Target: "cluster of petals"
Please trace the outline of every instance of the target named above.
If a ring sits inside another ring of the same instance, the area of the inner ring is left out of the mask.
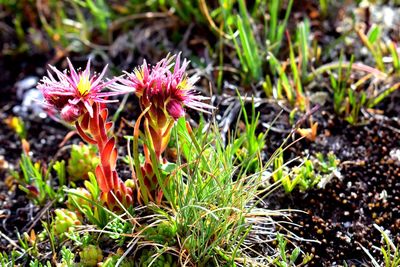
[[[120,94],[119,92],[100,92],[106,87],[113,83],[114,80],[104,82],[103,79],[107,69],[106,65],[100,75],[91,75],[90,70],[90,59],[88,62],[84,71],[76,71],[68,58],[69,71],[65,70],[62,72],[53,66],[49,65],[51,72],[48,70],[48,76],[46,76],[39,82],[37,87],[42,93],[45,100],[45,106],[51,110],[55,110],[60,112],[61,118],[68,122],[73,122],[83,115],[87,111],[93,117],[93,110],[92,106],[94,102],[103,103],[108,102],[112,102],[112,100],[107,100],[108,97],[113,95]]]
[[[92,118],[93,110],[92,106],[95,102],[99,103],[114,102],[107,97],[120,94],[133,92],[141,99],[141,103],[145,105],[152,105],[163,110],[174,119],[184,116],[185,113],[184,106],[204,112],[213,108],[213,106],[207,104],[202,101],[209,99],[198,94],[194,91],[194,83],[199,79],[195,76],[188,78],[186,71],[189,62],[185,58],[181,64],[180,55],[168,56],[153,66],[150,66],[145,62],[131,73],[126,73],[125,77],[121,77],[106,81],[102,81],[108,67],[106,65],[100,75],[91,75],[90,70],[90,59],[88,62],[84,71],[76,71],[69,59],[67,58],[69,69],[62,72],[53,66],[49,65],[48,76],[44,77],[38,84],[37,88],[41,91],[44,97],[46,107],[52,110],[58,111],[63,119],[68,122],[73,122],[80,118],[87,111]],[[113,91],[101,92],[105,87],[109,88]]]
[[[172,118],[177,119],[185,114],[184,106],[204,112],[214,107],[202,102],[208,98],[197,94],[194,90],[194,84],[199,78],[195,76],[189,78],[186,73],[186,69],[189,63],[185,58],[181,64],[180,54],[177,56],[168,56],[153,66],[149,66],[145,60],[141,66],[137,68],[131,73],[125,72],[127,76],[118,79],[118,84],[111,85],[110,88],[118,92],[122,91],[133,92],[140,98],[142,104],[144,103],[154,105],[159,108],[164,109]]]

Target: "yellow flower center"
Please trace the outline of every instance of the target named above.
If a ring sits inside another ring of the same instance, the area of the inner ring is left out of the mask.
[[[178,89],[181,90],[187,90],[190,88],[188,88],[189,86],[187,78],[184,78],[177,86]]]
[[[89,79],[89,77],[85,76],[81,76],[79,82],[77,86],[77,88],[81,96],[86,96],[89,92],[91,88],[91,83]]]
[[[134,70],[135,76],[139,79],[137,80],[143,81],[144,77],[144,73],[143,68],[137,68]]]

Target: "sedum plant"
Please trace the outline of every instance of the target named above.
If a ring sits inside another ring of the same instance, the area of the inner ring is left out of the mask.
[[[84,247],[82,251],[79,253],[80,257],[80,264],[81,266],[92,267],[97,266],[97,264],[101,262],[103,258],[103,254],[101,249],[97,246],[93,245],[89,245],[85,247]]]
[[[86,145],[81,143],[78,145],[72,145],[70,157],[68,161],[67,171],[69,176],[72,181],[83,180],[88,180],[88,172],[95,172],[96,167],[99,163],[99,159],[96,154],[97,152],[96,147],[92,145]]]
[[[57,209],[54,211],[56,216],[52,226],[53,226],[54,232],[57,235],[61,238],[65,237],[65,234],[73,230],[76,225],[80,225],[81,223],[76,213],[67,209]]]
[[[279,150],[277,157],[273,160],[273,169],[274,171],[272,176],[275,182],[280,182],[285,192],[290,193],[296,188],[303,192],[318,187],[324,187],[327,182],[334,176],[341,177],[338,168],[339,161],[334,154],[330,152],[325,156],[319,152],[315,158],[308,159],[304,159],[302,165],[292,168],[291,170],[284,164],[283,151]]]

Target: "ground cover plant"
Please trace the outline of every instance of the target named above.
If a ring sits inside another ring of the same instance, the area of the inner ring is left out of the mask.
[[[296,1],[292,0],[144,1],[94,1],[90,0],[54,1],[0,1],[0,91],[0,266],[399,266],[400,104],[400,49],[400,7],[398,1]]]

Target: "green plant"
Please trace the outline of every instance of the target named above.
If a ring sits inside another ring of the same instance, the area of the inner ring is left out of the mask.
[[[311,59],[315,59],[318,54],[318,49],[310,50],[310,24],[308,20],[306,20],[298,24],[296,32],[296,40],[293,44],[289,33],[287,32],[288,45],[289,49],[289,60],[282,62],[272,53],[268,53],[268,62],[272,72],[272,77],[275,77],[275,88],[268,86],[268,91],[272,90],[272,94],[275,98],[288,100],[289,104],[297,108],[302,111],[306,111],[309,104],[305,92],[304,87],[307,83],[308,72]],[[269,91],[267,95],[271,94]]]
[[[327,174],[337,171],[339,165],[339,161],[336,157],[336,156],[333,152],[329,152],[325,157],[322,153],[317,153],[316,156],[316,160],[315,162],[317,165],[318,170],[323,174]]]
[[[367,97],[366,93],[362,91],[358,92],[355,91],[349,88],[348,93],[348,102],[350,111],[346,112],[348,115],[344,118],[351,124],[355,124],[360,121],[359,120],[359,115],[362,108],[367,102]]]
[[[378,70],[385,72],[386,70],[383,60],[383,53],[381,47],[381,42],[380,37],[381,33],[381,29],[380,27],[376,25],[372,25],[367,34],[367,35],[361,30],[357,30],[357,33],[361,41],[369,51],[372,55],[375,60],[376,65]]]
[[[32,229],[29,233],[25,232],[21,235],[17,232],[19,246],[17,247],[23,252],[20,256],[22,257],[25,254],[30,256],[28,257],[36,258],[40,258],[41,255],[40,250],[40,243],[44,240],[45,236],[42,234],[36,235],[36,232]]]
[[[281,10],[283,10],[282,3],[284,2],[277,0],[268,1],[268,7],[270,16],[270,20],[267,28],[265,29],[268,34],[268,38],[267,39],[270,46],[269,50],[272,54],[276,55],[279,50],[281,46],[285,31],[287,29],[287,25],[293,4],[294,0],[289,0],[288,5],[284,8],[285,12],[284,20],[279,21],[279,15]]]
[[[283,151],[279,149],[277,155],[273,162],[273,172],[272,176],[275,182],[280,182],[282,185],[286,193],[290,193],[297,187],[304,192],[317,186],[323,187],[330,180],[333,175],[340,176],[338,169],[338,161],[333,153],[328,153],[326,157],[322,154],[317,154],[316,158],[304,159],[300,166],[296,166],[290,169],[284,164]]]
[[[71,267],[75,266],[75,256],[71,250],[64,246],[61,249],[60,254],[61,252],[61,258],[60,267]]]
[[[150,221],[143,233],[153,246],[165,248],[165,253],[181,255],[179,264],[189,263],[200,266],[225,264],[230,265],[246,262],[257,262],[247,252],[244,243],[254,224],[269,218],[268,211],[261,209],[253,212],[254,207],[250,202],[259,195],[266,192],[258,190],[261,179],[260,173],[248,174],[250,163],[258,157],[257,153],[245,158],[239,164],[236,159],[236,149],[231,145],[224,146],[218,129],[213,126],[209,127],[206,135],[201,125],[195,132],[190,128],[184,119],[180,118],[174,128],[172,134],[177,143],[178,162],[170,172],[170,183],[165,187],[168,193],[171,209],[166,209],[161,206],[150,206],[155,218]]]
[[[89,245],[85,247],[84,247],[80,253],[79,252],[80,258],[80,264],[83,266],[92,267],[97,266],[98,263],[102,261],[103,257],[103,253],[101,249],[97,246],[93,245]]]
[[[278,233],[276,237],[276,239],[278,242],[278,256],[273,260],[273,264],[274,266],[283,267],[298,267],[306,265],[312,258],[312,256],[307,255],[303,255],[302,260],[300,263],[296,263],[299,261],[298,259],[300,255],[301,251],[299,247],[295,247],[289,254],[287,247],[287,241],[284,237],[283,235]]]
[[[333,105],[335,113],[339,115],[343,114],[345,111],[346,107],[344,104],[346,99],[348,87],[348,82],[350,78],[352,66],[354,60],[354,56],[350,61],[350,63],[347,67],[347,69],[345,75],[343,76],[342,66],[343,58],[343,53],[342,53],[339,60],[339,65],[338,74],[337,78],[332,72],[330,75],[330,84],[332,88],[333,92]]]
[[[256,135],[256,130],[259,123],[259,118],[260,114],[255,112],[254,99],[252,102],[251,110],[251,114],[248,114],[246,110],[245,105],[241,97],[239,95],[239,100],[241,104],[241,108],[244,121],[245,125],[245,129],[243,133],[239,133],[237,138],[233,142],[232,146],[233,151],[236,151],[236,156],[240,162],[244,162],[246,158],[250,156],[254,159],[248,164],[249,171],[255,172],[259,170],[260,165],[258,159],[259,159],[259,155],[264,147],[266,138],[268,131]]]
[[[255,9],[250,15],[247,9],[245,0],[238,0],[238,13],[235,17],[232,11],[232,3],[220,3],[227,9],[222,12],[224,20],[227,22],[225,26],[230,34],[224,37],[232,40],[242,68],[242,77],[245,83],[260,81],[263,77],[263,65],[265,62],[261,59],[265,57],[265,51],[269,54],[276,55],[280,48],[293,3],[293,0],[290,0],[285,7],[280,0],[265,1],[255,4]],[[270,17],[269,22],[265,22],[265,32],[266,46],[261,44],[259,40],[263,38],[255,29],[255,25],[254,21],[257,17],[259,10],[268,9]],[[279,14],[285,8],[285,15],[283,20],[279,22]]]
[[[343,117],[348,122],[351,124],[358,124],[361,110],[367,108],[373,108],[377,105],[392,93],[400,88],[400,83],[396,83],[391,85],[386,85],[383,89],[378,91],[374,87],[364,88],[368,80],[372,77],[378,75],[384,75],[384,74],[367,66],[364,66],[354,62],[354,57],[351,58],[349,62],[344,62],[343,55],[342,53],[338,65],[333,67],[338,70],[337,75],[330,73],[330,84],[333,91],[333,104],[335,113]],[[352,76],[353,72],[355,69],[369,72],[369,74],[365,76],[357,81],[356,82]],[[342,67],[346,68],[345,73]]]
[[[78,145],[72,145],[70,158],[68,160],[67,170],[70,177],[72,181],[83,180],[88,179],[88,172],[94,172],[96,167],[99,163],[99,159],[96,154],[97,150],[95,146],[91,145],[86,145],[82,143]]]
[[[54,231],[55,235],[57,235],[60,239],[64,238],[66,233],[73,231],[76,225],[80,225],[81,221],[79,220],[78,216],[75,212],[67,210],[68,209],[56,209],[54,212],[56,216],[54,220],[53,219],[52,227]]]
[[[251,28],[250,17],[247,11],[246,5],[243,0],[239,0],[239,11],[240,15],[237,15],[236,20],[235,20],[237,24],[235,25],[238,30],[238,34],[240,42],[237,41],[235,36],[233,39],[235,47],[245,75],[250,72],[250,77],[254,80],[258,81],[262,75],[261,61],[259,55],[259,47],[257,43],[255,38],[254,33]],[[232,29],[229,27],[230,32],[232,36],[234,36]]]
[[[20,254],[18,251],[14,250],[8,254],[5,251],[1,252],[0,253],[0,266],[2,267],[15,266],[15,263],[20,256]]]
[[[22,153],[20,161],[20,167],[22,172],[22,176],[17,172],[13,172],[12,174],[16,179],[19,183],[19,188],[23,191],[38,205],[43,205],[48,200],[57,200],[58,202],[62,202],[64,197],[62,193],[62,186],[64,186],[66,182],[65,177],[65,161],[58,161],[53,164],[51,164],[49,169],[42,167],[39,162],[33,163],[30,157],[27,153]],[[59,180],[59,188],[55,190],[50,170],[53,168],[55,169]]]
[[[35,260],[31,260],[29,263],[29,267],[50,267],[52,266],[50,262],[51,261],[46,261],[45,264],[44,264],[37,259],[33,259]]]
[[[368,256],[371,260],[371,264],[375,267],[382,267],[380,266],[389,267],[395,267],[400,265],[400,249],[399,245],[394,245],[393,241],[385,230],[381,227],[375,224],[373,226],[380,232],[383,240],[383,244],[380,248],[375,246],[373,246],[374,249],[380,251],[382,255],[383,258],[380,260],[376,259],[364,246],[360,245],[363,250]]]
[[[142,267],[150,266],[157,267],[166,267],[164,266],[172,267],[176,267],[178,266],[176,262],[173,258],[171,254],[164,254],[162,253],[162,249],[156,249],[158,250],[152,249],[144,249],[139,259],[139,266]]]
[[[78,213],[82,215],[91,223],[96,225],[101,228],[106,226],[110,220],[110,215],[114,217],[119,217],[104,207],[104,206],[99,199],[101,192],[97,182],[96,178],[93,173],[89,172],[89,180],[84,181],[85,188],[69,189],[65,190],[68,195],[68,199],[67,204],[70,209],[74,208]]]

